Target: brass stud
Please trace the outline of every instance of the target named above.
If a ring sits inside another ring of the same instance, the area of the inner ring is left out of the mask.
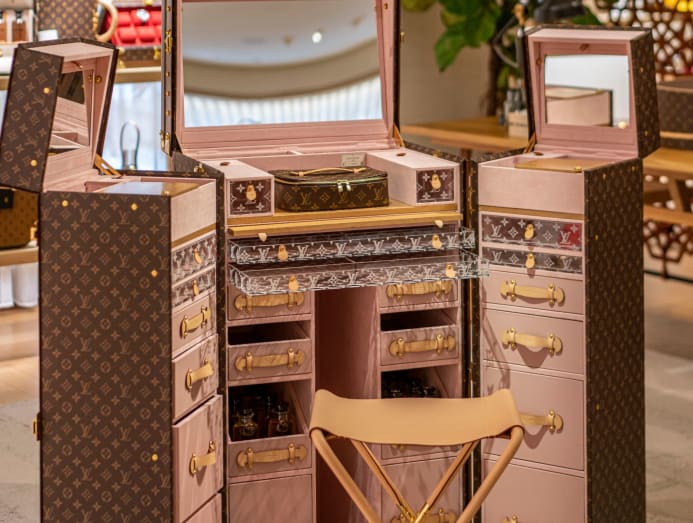
[[[165,74],[166,77],[170,77],[171,75],[171,74],[168,70]]]
[[[158,455],[159,454],[154,453],[151,457],[152,462],[157,462],[159,458]]]
[[[99,75],[98,74],[95,78],[95,83],[98,84],[102,82],[102,77]]]
[[[167,90],[166,92],[165,90],[165,95],[166,97],[170,97],[171,95],[171,91]]]
[[[67,207],[69,206],[69,202],[67,200],[63,200],[61,204],[62,204],[62,207]]]
[[[45,94],[49,94],[51,91],[52,90],[48,87],[44,87],[43,92]]]
[[[151,276],[154,278],[156,278],[158,275],[158,271],[156,270],[152,270],[151,272]]]
[[[130,205],[132,211],[137,211],[138,207],[139,206],[135,203],[132,203],[131,206]]]
[[[595,235],[594,240],[596,240],[594,241],[599,240],[599,235]]]
[[[36,167],[38,164],[37,159],[36,161],[35,159],[30,161],[30,165],[33,167]]]
[[[165,111],[166,116],[171,116],[171,112],[170,110],[166,110],[166,113]]]
[[[644,132],[644,136],[648,136],[649,134],[649,133],[646,129]]]
[[[640,67],[639,71],[641,72],[639,73],[644,73],[644,67]]]
[[[601,405],[600,404],[596,404],[596,407],[595,407],[598,412],[601,408]]]

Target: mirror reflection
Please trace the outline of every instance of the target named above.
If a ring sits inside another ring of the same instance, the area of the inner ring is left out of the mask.
[[[49,153],[58,154],[74,150],[82,146],[89,146],[89,123],[88,110],[85,89],[85,77],[90,72],[78,71],[62,73],[58,86],[58,93]]]
[[[549,124],[614,127],[624,129],[630,124],[630,90],[628,57],[621,55],[561,55],[545,57],[544,97],[545,101],[545,122]]]
[[[382,111],[377,38],[376,16],[372,0],[246,0],[219,2],[186,1],[182,7],[182,46],[184,89],[184,127],[382,119]]]

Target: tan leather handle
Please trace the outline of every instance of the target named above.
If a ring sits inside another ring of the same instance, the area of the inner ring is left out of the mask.
[[[272,307],[285,306],[289,309],[303,304],[305,299],[303,292],[290,292],[285,294],[278,294],[258,296],[253,296],[242,294],[237,296],[234,301],[234,307],[239,311],[247,311],[249,314],[254,307]]]
[[[446,336],[439,334],[429,340],[421,340],[409,342],[400,337],[390,343],[389,350],[390,354],[394,356],[402,357],[407,353],[415,353],[435,351],[440,355],[444,349],[449,352],[456,350],[456,341],[454,336]]]
[[[393,284],[387,285],[386,290],[388,298],[395,298],[400,301],[403,296],[417,296],[433,294],[437,297],[450,294],[453,288],[453,282],[450,280],[441,280],[433,282],[421,282],[410,284]]]
[[[190,369],[186,372],[185,383],[187,390],[192,390],[194,384],[214,375],[214,369],[212,365],[209,361],[205,359],[203,366],[195,370],[194,371]]]
[[[529,348],[547,349],[550,355],[559,354],[562,352],[562,340],[553,334],[549,334],[546,338],[522,333],[517,333],[516,329],[510,328],[503,332],[502,337],[502,343],[509,346],[513,350],[517,349],[517,344],[525,346]]]
[[[111,2],[104,0],[97,0],[96,3],[108,12],[111,18],[111,22],[109,27],[104,33],[100,34],[95,34],[95,39],[100,42],[106,42],[110,41],[117,28],[118,24],[118,13],[117,9]],[[94,26],[94,32],[98,29]]]
[[[208,322],[211,318],[211,309],[206,306],[201,306],[201,312],[191,318],[184,317],[181,323],[180,331],[181,337],[186,338],[189,333],[193,332]]]
[[[247,352],[244,356],[236,358],[235,367],[239,372],[247,371],[248,373],[252,372],[253,368],[261,368],[286,367],[290,369],[295,366],[299,366],[303,364],[305,360],[305,356],[304,352],[300,350],[296,351],[290,347],[285,354],[273,354],[262,356],[254,356],[251,352]]]
[[[501,283],[500,292],[503,297],[508,297],[513,301],[518,297],[548,301],[549,305],[560,304],[565,300],[565,294],[563,290],[552,283],[546,288],[527,286],[521,286],[517,285],[515,279]]]
[[[203,456],[198,456],[193,454],[190,461],[189,470],[193,476],[206,467],[216,464],[216,445],[214,441],[210,441],[207,454]]]
[[[545,426],[549,428],[549,432],[553,433],[558,431],[559,433],[563,428],[564,424],[564,420],[558,413],[552,410],[546,416],[534,415],[523,413],[521,413],[521,419],[524,425],[532,425]]]
[[[286,449],[279,449],[259,452],[255,452],[251,447],[239,453],[236,461],[239,467],[252,469],[256,463],[274,463],[286,461],[290,464],[294,464],[297,460],[301,461],[305,459],[307,455],[307,449],[302,445],[297,447],[291,442]]]
[[[428,512],[420,521],[423,523],[455,523],[457,520],[457,516],[455,512],[451,511],[446,511],[442,508],[434,513]],[[395,517],[391,519],[390,523],[409,523],[410,520],[404,515],[400,515],[399,517]]]
[[[322,168],[303,171],[288,171],[292,174],[300,176],[319,174],[331,173],[338,174],[345,174],[350,173],[357,174],[366,170],[366,167],[346,168]]]

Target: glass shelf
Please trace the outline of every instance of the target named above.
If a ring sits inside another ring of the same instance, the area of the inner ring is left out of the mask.
[[[425,255],[358,258],[356,259],[347,258],[309,263],[279,265],[275,263],[263,265],[242,266],[229,265],[229,282],[246,294],[251,295],[282,294],[292,292],[303,292],[333,289],[414,283],[432,281],[469,279],[487,276],[489,269],[488,262],[471,253],[460,250],[449,250],[442,252]]]
[[[460,249],[473,249],[475,245],[474,232],[469,229],[449,226],[443,228],[429,227],[336,233],[289,236],[281,236],[263,241],[259,239],[229,239],[228,244],[228,254],[230,262],[238,265],[261,264],[276,262],[294,262],[367,257],[400,254],[436,252]]]

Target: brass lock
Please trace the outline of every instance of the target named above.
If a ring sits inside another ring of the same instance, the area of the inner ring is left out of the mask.
[[[295,292],[299,290],[299,283],[296,277],[295,276],[291,276],[289,277],[288,286],[288,290],[292,292]]]
[[[438,234],[434,234],[432,237],[431,242],[433,248],[436,249],[441,249],[443,245],[443,244]]]
[[[526,258],[525,265],[526,268],[532,270],[535,266],[535,257],[533,253],[528,253]]]
[[[525,228],[524,236],[525,240],[529,240],[533,239],[535,235],[535,231],[533,223],[529,223]]]
[[[431,185],[432,189],[436,191],[440,190],[442,186],[442,182],[438,173],[434,173],[431,178]]]
[[[289,256],[285,245],[279,245],[278,248],[277,255],[277,259],[280,261],[287,261]]]
[[[257,194],[255,188],[253,184],[248,184],[246,188],[246,197],[247,201],[254,202],[257,198]]]

